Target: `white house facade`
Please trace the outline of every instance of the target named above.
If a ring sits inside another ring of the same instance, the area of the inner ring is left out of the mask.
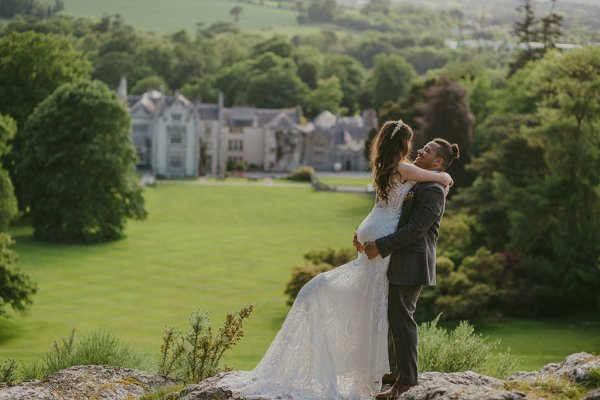
[[[131,138],[139,158],[138,167],[150,171],[159,176],[170,178],[193,177],[203,175],[223,176],[229,167],[242,166],[246,169],[277,172],[289,172],[303,165],[312,165],[318,170],[334,170],[337,165],[346,170],[367,170],[364,158],[364,143],[369,131],[377,124],[372,112],[363,113],[363,117],[341,117],[325,112],[309,124],[301,125],[302,114],[300,107],[285,109],[264,109],[252,107],[224,107],[222,94],[218,103],[193,103],[177,92],[171,97],[153,89],[141,95],[128,96],[124,79],[117,92],[131,115]]]

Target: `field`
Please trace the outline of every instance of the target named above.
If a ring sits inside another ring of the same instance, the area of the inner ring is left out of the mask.
[[[316,28],[309,28],[298,25],[296,21],[297,12],[292,10],[279,8],[268,2],[264,6],[227,0],[172,0],[167,2],[159,0],[130,0],[126,1],[114,0],[65,0],[65,14],[79,17],[88,17],[98,19],[105,14],[111,15],[120,14],[126,22],[143,31],[152,31],[159,34],[175,31],[179,29],[186,29],[191,32],[195,32],[199,23],[203,23],[205,27],[215,22],[220,21],[234,22],[234,18],[229,13],[234,6],[242,7],[238,24],[241,29],[252,31],[266,31],[286,34],[314,31]]]
[[[125,240],[93,246],[44,244],[31,239],[31,229],[25,224],[13,227],[12,234],[18,242],[16,249],[20,255],[20,267],[31,275],[40,287],[34,304],[27,316],[11,315],[0,317],[0,361],[9,357],[26,360],[41,356],[51,345],[52,341],[68,334],[72,328],[85,333],[101,328],[110,330],[126,341],[154,356],[158,354],[161,334],[166,326],[185,327],[190,313],[198,309],[208,312],[213,322],[220,322],[227,311],[236,311],[242,304],[253,303],[257,307],[246,328],[246,335],[239,346],[229,356],[229,361],[239,368],[252,368],[260,358],[280,326],[287,312],[283,291],[293,265],[301,263],[304,252],[331,247],[348,247],[355,228],[372,207],[371,196],[340,193],[313,192],[307,185],[294,186],[253,184],[233,185],[200,185],[186,181],[185,184],[160,184],[145,191],[150,218],[144,221],[129,223]],[[558,361],[568,354],[579,351],[600,352],[600,321],[592,315],[551,320],[513,320],[475,323],[480,332],[502,340],[502,348],[510,346],[515,354],[523,356],[522,369],[536,369],[548,362]]]

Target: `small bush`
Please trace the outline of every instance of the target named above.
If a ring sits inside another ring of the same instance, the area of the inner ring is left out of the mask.
[[[77,337],[74,328],[70,335],[54,342],[52,349],[45,354],[42,362],[35,361],[22,367],[21,375],[23,379],[40,379],[60,370],[78,365],[108,365],[132,368],[143,368],[146,364],[145,357],[120,341],[117,337],[107,331],[97,331],[81,338]]]
[[[600,388],[600,369],[591,369],[589,370],[588,370],[582,382],[583,385],[589,388]]]
[[[560,378],[544,377],[546,378],[529,381],[509,381],[504,383],[507,390],[522,392],[526,394],[527,398],[538,399],[558,400],[575,399],[583,399],[586,390],[581,386],[574,383],[565,378]]]
[[[289,282],[288,282],[284,293],[289,296],[287,303],[288,305],[292,305],[303,286],[320,273],[329,271],[333,268],[332,264],[324,263],[316,264],[310,263],[303,265],[295,266],[292,272],[292,276]]]
[[[313,167],[303,166],[305,167],[300,167],[295,170],[289,175],[288,175],[286,179],[294,181],[312,182],[312,179],[315,174],[314,168]]]
[[[317,251],[310,251],[304,255],[304,259],[314,264],[320,264],[324,263],[329,264],[335,267],[342,265],[356,258],[357,254],[356,250],[352,248],[346,248],[335,250],[330,248],[326,248],[328,249]]]
[[[0,383],[4,383],[8,385],[14,385],[18,380],[18,363],[14,360],[10,359],[5,361],[0,368]]]
[[[448,331],[438,326],[440,314],[432,321],[421,325],[420,329],[419,352],[419,366],[422,371],[457,372],[468,370],[501,378],[505,378],[509,373],[515,370],[518,364],[518,359],[508,353],[493,356],[493,352],[497,349],[500,341],[489,341],[489,338],[475,333],[472,325],[462,320],[454,330]],[[496,367],[492,366],[495,360]]]
[[[185,383],[196,383],[228,368],[221,365],[222,355],[239,342],[244,335],[243,322],[250,316],[254,309],[252,305],[243,307],[237,314],[228,313],[223,325],[218,332],[214,332],[207,315],[197,311],[191,314],[189,321],[191,329],[182,333],[176,328],[168,328],[163,334],[163,342],[161,346],[161,356],[158,373],[165,376],[169,376]]]

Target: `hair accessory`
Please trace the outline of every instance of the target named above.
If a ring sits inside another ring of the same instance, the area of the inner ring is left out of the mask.
[[[394,136],[397,132],[398,132],[403,125],[405,123],[400,119],[399,119],[396,126],[392,132],[391,137],[392,140]]]

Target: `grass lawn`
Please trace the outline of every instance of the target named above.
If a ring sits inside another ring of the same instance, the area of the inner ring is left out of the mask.
[[[371,183],[372,183],[372,179],[367,177],[365,178],[341,177],[318,177],[319,181],[325,184],[332,186],[366,186]]]
[[[105,14],[113,15],[120,14],[126,22],[144,31],[151,31],[161,34],[183,28],[195,33],[198,23],[203,23],[205,27],[217,21],[234,22],[233,18],[229,13],[232,8],[236,6],[243,7],[238,24],[241,29],[256,31],[283,28],[284,32],[294,26],[300,32],[302,27],[296,23],[297,11],[277,7],[269,3],[264,6],[228,0],[172,0],[168,1],[156,0],[65,0],[65,14],[80,17],[89,17],[99,19]]]
[[[158,356],[161,334],[166,326],[186,327],[189,314],[198,309],[208,312],[213,322],[220,322],[227,311],[236,311],[242,304],[253,303],[257,308],[245,329],[247,335],[227,359],[238,368],[252,368],[261,357],[281,325],[288,309],[283,291],[293,266],[303,262],[302,255],[309,250],[349,247],[353,231],[372,207],[371,196],[314,191],[304,185],[290,187],[249,184],[240,186],[185,184],[160,184],[145,191],[149,216],[147,220],[130,222],[125,240],[92,246],[74,245],[52,245],[34,241],[29,226],[19,225],[11,229],[20,258],[19,265],[38,283],[39,291],[29,314],[0,317],[0,361],[7,358],[30,359],[38,357],[50,347],[53,340],[67,335],[73,327],[83,334],[103,327],[154,356]],[[600,353],[600,322],[595,315],[554,320],[507,320],[475,323],[479,332],[502,340],[502,350],[507,346],[524,359],[520,369],[536,369],[548,362],[560,361],[565,355],[580,351]]]
[[[236,311],[243,304],[254,303],[257,308],[246,329],[246,337],[229,357],[239,368],[251,368],[258,361],[279,328],[287,311],[283,292],[293,265],[301,263],[304,252],[325,248],[351,246],[352,232],[372,207],[370,196],[336,193],[313,192],[309,187],[230,186],[161,184],[145,190],[149,215],[147,221],[131,222],[127,229],[127,238],[117,242],[92,246],[44,244],[33,240],[29,226],[16,226],[11,231],[17,241],[16,250],[20,255],[19,265],[38,283],[39,291],[29,315],[0,318],[0,358],[30,359],[39,356],[51,346],[53,340],[68,334],[73,326],[82,334],[100,328],[108,329],[145,351],[158,354],[161,334],[165,326],[186,326],[189,313],[197,309],[207,311],[214,322],[221,321],[227,311]]]

